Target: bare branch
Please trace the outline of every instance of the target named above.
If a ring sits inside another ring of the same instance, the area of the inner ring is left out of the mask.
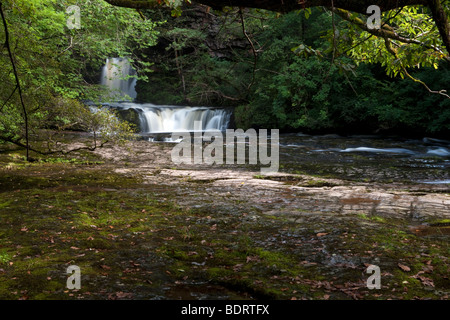
[[[5,32],[5,46],[7,49],[15,78],[16,82],[16,87],[18,91],[21,103],[25,124],[25,134],[26,146],[25,144],[26,152],[26,157],[29,161],[29,153],[30,149],[29,142],[29,137],[28,116],[27,111],[24,103],[21,85],[19,79],[18,74],[9,42],[9,33],[7,24],[6,19],[3,12],[2,4],[0,1],[0,14],[2,18],[3,23]]]

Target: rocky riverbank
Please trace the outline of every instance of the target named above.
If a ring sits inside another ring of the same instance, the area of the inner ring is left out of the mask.
[[[365,182],[325,176],[283,172],[263,177],[257,169],[244,165],[200,166],[174,165],[170,159],[171,144],[134,141],[125,147],[111,146],[99,149],[93,154],[81,154],[69,159],[51,159],[31,164],[23,163],[18,151],[8,150],[1,153],[0,254],[1,297],[9,299],[45,299],[52,298],[83,299],[253,299],[258,298],[281,299],[447,299],[450,291],[449,268],[449,233],[450,197],[448,185],[393,182]],[[79,265],[83,275],[82,289],[73,291],[66,288],[65,268],[71,264]],[[366,268],[371,265],[379,266],[381,274],[381,289],[368,289]]]

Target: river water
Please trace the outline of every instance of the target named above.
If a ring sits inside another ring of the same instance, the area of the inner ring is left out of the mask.
[[[416,139],[410,139],[399,137],[367,136],[309,135],[296,133],[281,135],[279,145],[280,171],[295,173],[301,173],[339,178],[357,181],[374,182],[416,182],[428,184],[450,184],[450,141],[430,138]],[[140,104],[129,102],[110,102],[108,106],[119,109],[133,109],[139,116],[141,135],[152,141],[170,141],[170,133],[182,131],[199,131],[217,130],[223,132],[232,125],[232,112],[230,108],[219,108],[200,106],[159,106],[148,103]],[[107,60],[102,70],[101,84],[120,92],[123,96],[136,97],[135,84],[136,86],[135,72],[126,58],[112,58]],[[202,127],[197,129],[198,122],[202,122]]]
[[[450,184],[450,141],[427,138],[419,139],[407,139],[399,137],[365,136],[358,136],[318,135],[314,136],[298,134],[288,134],[280,136],[280,161],[281,171],[304,173],[320,175],[359,181],[398,182],[416,182],[430,184]]]

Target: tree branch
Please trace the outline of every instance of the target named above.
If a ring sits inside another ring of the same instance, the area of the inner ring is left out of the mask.
[[[444,90],[436,91],[429,88],[426,83],[419,79],[415,78],[409,74],[409,73],[401,61],[398,57],[396,50],[392,48],[390,39],[386,38],[385,39],[385,45],[388,52],[391,53],[394,57],[400,61],[402,70],[405,75],[409,78],[415,82],[419,83],[424,86],[427,90],[429,92],[435,94],[439,94],[446,97],[450,99],[450,97],[446,92],[448,91]]]
[[[428,0],[428,6],[431,11],[433,19],[439,31],[440,35],[449,54],[450,54],[450,24],[448,16],[444,10],[440,0]]]
[[[226,6],[237,7],[259,8],[279,12],[286,12],[314,7],[326,7],[331,9],[336,12],[336,10],[344,10],[358,13],[367,14],[366,10],[371,5],[375,5],[379,6],[382,12],[407,6],[415,6],[420,5],[429,7],[432,13],[432,15],[449,55],[450,53],[450,25],[448,17],[441,3],[443,0],[380,0],[376,1],[372,0],[274,0],[195,0],[195,2],[215,8],[220,9]],[[137,9],[151,9],[162,5],[159,0],[140,0],[136,1],[132,0],[103,0],[115,6],[125,7]],[[423,43],[414,39],[409,39],[390,33],[390,37],[384,30],[384,36],[407,43],[413,43],[423,45]]]
[[[242,8],[239,8],[239,13],[242,27],[242,31],[244,35],[249,43],[251,47],[254,59],[254,62],[252,74],[252,79],[250,83],[247,88],[248,92],[253,84],[254,84],[255,80],[255,74],[257,63],[257,53],[255,49],[254,45],[247,33],[246,30],[244,19],[242,11]]]
[[[67,150],[52,150],[44,151],[30,147],[29,146],[29,150],[41,155],[63,154],[64,155],[74,152],[83,150],[94,151],[99,148],[101,148],[110,141],[106,140],[102,141],[98,146],[96,141],[94,142],[94,146],[91,147],[87,146],[79,147]],[[0,140],[11,143],[23,148],[24,148],[28,147],[19,140],[13,139],[9,137],[4,136],[0,136]],[[27,159],[28,161],[31,159]]]
[[[0,1],[0,14],[2,18],[3,23],[5,32],[5,46],[7,49],[12,66],[16,82],[16,87],[18,90],[22,108],[25,124],[25,135],[26,144],[25,146],[26,150],[26,154],[27,162],[30,158],[29,157],[30,146],[29,145],[29,139],[28,116],[26,109],[23,98],[22,90],[15,63],[9,42],[9,33],[7,24],[6,19],[3,12],[2,4]]]
[[[351,12],[337,8],[331,9],[342,18],[356,25],[363,30],[373,35],[386,39],[391,39],[399,41],[403,43],[412,44],[416,44],[421,46],[425,48],[434,50],[442,54],[447,61],[450,61],[450,57],[444,53],[441,49],[433,45],[427,45],[420,41],[415,39],[406,38],[397,34],[393,29],[393,28],[386,24],[382,24],[382,28],[378,29],[372,29],[368,28],[366,22],[356,17],[352,17]]]
[[[136,9],[152,9],[161,6],[159,2],[156,0],[149,0],[145,1],[145,0],[140,1],[126,0],[104,0],[108,3],[114,6],[121,7],[131,8]]]
[[[306,8],[323,6],[328,8],[332,7],[332,0],[308,0],[304,1],[294,0],[196,0],[195,2],[215,8],[221,8],[226,6],[235,7],[242,7],[257,8],[280,12],[287,12]],[[404,6],[419,5],[427,5],[427,0],[380,0],[376,1],[372,0],[334,0],[334,6],[342,9],[365,14],[367,8],[371,5],[378,5],[382,11],[386,11]],[[104,0],[112,5],[137,9],[150,9],[160,6],[158,0],[137,1],[129,0]]]

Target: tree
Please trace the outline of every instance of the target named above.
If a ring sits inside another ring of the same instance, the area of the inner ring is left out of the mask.
[[[433,58],[432,65],[441,60],[450,60],[449,54],[450,50],[450,26],[449,17],[450,13],[449,0],[383,0],[379,1],[365,0],[312,0],[308,1],[288,0],[281,1],[275,0],[260,1],[256,0],[229,0],[225,1],[215,0],[200,0],[196,2],[216,8],[221,8],[225,6],[232,6],[258,8],[282,12],[306,9],[314,7],[326,7],[346,21],[372,35],[360,43],[369,43],[374,46],[379,46],[380,40],[374,41],[374,36],[382,40],[387,52],[392,56],[384,55],[386,65],[392,65],[393,60],[399,60],[398,66],[390,71],[408,75],[406,68],[410,65],[405,63],[401,53],[397,47],[401,47],[401,51],[407,53],[406,60],[415,60],[417,66],[429,64],[430,51]],[[153,8],[163,5],[173,8],[179,7],[183,1],[179,0],[149,0],[145,1],[123,0],[104,0],[112,5],[138,9],[146,9]],[[366,24],[368,7],[375,4],[379,7],[384,14],[380,29],[369,29]],[[405,24],[409,24],[412,29],[411,22],[420,23],[415,30],[407,30],[406,36],[403,33]],[[431,19],[435,23],[436,29],[426,21]],[[423,32],[419,32],[423,23],[426,27]],[[189,4],[190,0],[186,0]]]
[[[407,43],[402,45],[394,39],[389,43],[397,47],[399,60],[387,50],[384,40],[344,19],[330,9],[314,8],[281,14],[265,10],[254,9],[226,8],[220,11],[212,11],[207,7],[194,4],[182,7],[182,16],[170,19],[170,10],[158,9],[142,11],[145,15],[155,19],[163,16],[167,22],[160,26],[159,46],[153,48],[152,61],[155,61],[155,72],[149,75],[150,81],[141,85],[142,91],[148,93],[141,101],[162,104],[226,105],[235,107],[235,124],[240,128],[276,127],[281,130],[298,131],[313,133],[334,132],[349,133],[362,132],[367,133],[428,134],[446,136],[450,128],[448,122],[450,115],[447,111],[450,101],[442,95],[425,93],[420,84],[410,81],[401,81],[401,77],[409,76],[422,81],[435,91],[448,87],[449,70],[440,53],[431,47],[436,36],[434,24],[423,11],[414,12],[414,7],[402,10],[402,18],[397,10],[383,13],[383,21],[389,21],[400,30],[402,36],[422,31],[421,41],[428,44],[429,49],[418,43]],[[185,35],[201,32],[201,37],[189,38],[175,56],[172,49],[180,41],[173,37],[173,33],[177,34],[182,31]],[[177,73],[176,59],[182,61],[184,80],[188,101],[181,99],[182,84]],[[164,97],[164,101],[158,100],[158,94]],[[413,68],[420,63],[421,69]]]
[[[127,56],[134,58],[136,67],[145,68],[145,63],[139,64],[133,51],[153,44],[155,36],[153,31],[154,23],[148,20],[144,21],[138,13],[123,8],[113,7],[101,0],[86,1],[81,7],[82,17],[80,29],[68,29],[66,9],[77,2],[73,0],[56,1],[52,0],[6,0],[1,2],[3,26],[0,36],[0,43],[5,44],[0,52],[0,83],[0,142],[10,142],[40,153],[67,152],[68,148],[61,144],[59,139],[61,131],[69,129],[85,130],[93,133],[93,141],[89,141],[83,148],[92,150],[110,140],[128,136],[129,126],[118,122],[107,109],[93,113],[88,106],[80,102],[84,100],[97,100],[106,91],[98,85],[99,71],[107,58],[113,56]],[[89,74],[96,75],[94,82],[88,83]],[[31,136],[34,143],[28,141]]]
[[[363,63],[356,67],[353,60],[343,55],[333,57],[332,45],[323,34],[332,29],[332,18],[327,11],[318,8],[312,10],[308,19],[302,14],[292,12],[266,21],[264,31],[253,35],[255,44],[261,44],[265,50],[260,51],[258,46],[258,64],[255,84],[251,91],[248,103],[242,102],[235,110],[235,120],[238,127],[245,128],[260,127],[265,128],[274,127],[291,132],[296,131],[311,133],[391,133],[407,135],[431,134],[446,137],[450,131],[450,100],[435,94],[424,94],[420,84],[391,77],[386,74],[377,60],[369,64]],[[437,88],[446,88],[450,82],[450,69],[444,64],[436,70],[433,66],[410,71],[412,77],[421,79]],[[350,40],[343,25],[336,20],[336,26],[340,36],[339,41]],[[358,54],[368,54],[373,50],[381,51],[382,46],[375,48],[368,47],[360,48]]]

